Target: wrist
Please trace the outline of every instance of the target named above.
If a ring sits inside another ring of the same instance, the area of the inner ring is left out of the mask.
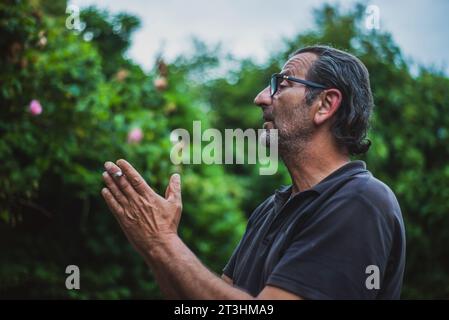
[[[156,261],[162,260],[165,255],[171,255],[172,250],[171,249],[176,242],[180,240],[177,234],[173,233],[174,234],[163,234],[152,237],[149,247],[145,250],[144,255],[145,260],[150,264]]]

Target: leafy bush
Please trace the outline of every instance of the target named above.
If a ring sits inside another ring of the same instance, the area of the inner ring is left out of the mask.
[[[160,193],[164,191],[171,173],[180,171],[182,178],[184,209],[180,229],[181,237],[206,265],[216,272],[220,272],[242,234],[245,225],[243,212],[247,215],[279,185],[290,181],[285,167],[275,176],[260,176],[255,165],[213,166],[199,165],[173,166],[170,161],[170,132],[176,128],[191,129],[193,120],[201,120],[203,128],[260,128],[261,112],[251,104],[255,94],[266,85],[270,74],[279,70],[289,53],[302,46],[319,43],[347,50],[357,55],[369,67],[376,106],[369,138],[374,142],[372,148],[363,159],[374,174],[391,186],[397,195],[406,221],[408,249],[403,298],[441,298],[449,296],[449,249],[444,245],[449,239],[448,199],[449,193],[448,138],[449,117],[446,112],[449,99],[449,79],[443,73],[424,67],[414,74],[390,34],[376,31],[369,32],[362,28],[364,8],[359,5],[346,13],[328,4],[316,11],[316,28],[286,41],[283,50],[272,52],[266,64],[258,65],[249,59],[241,61],[231,58],[233,67],[225,76],[213,72],[227,63],[220,48],[210,49],[199,41],[194,42],[196,52],[191,56],[181,56],[168,65],[162,59],[149,74],[125,57],[131,34],[139,25],[138,19],[127,14],[111,15],[95,8],[88,8],[80,14],[87,27],[78,34],[65,28],[65,1],[54,2],[50,8],[44,1],[23,2],[13,0],[0,4],[0,157],[3,161],[0,172],[0,296],[35,298],[158,298],[160,293],[147,267],[131,248],[99,194],[104,161],[127,158]],[[65,266],[77,264],[81,271],[81,290],[69,291],[65,288]]]
[[[171,147],[169,135],[174,128],[181,127],[190,128],[193,120],[202,118],[204,124],[208,122],[188,91],[176,86],[183,83],[184,74],[168,75],[170,88],[162,92],[156,90],[153,84],[157,71],[147,75],[136,65],[122,58],[124,44],[129,44],[130,29],[121,29],[123,33],[117,36],[99,36],[88,42],[64,27],[65,16],[54,16],[45,11],[45,7],[18,2],[0,7],[2,19],[2,48],[0,144],[0,156],[3,160],[0,176],[1,241],[0,294],[6,297],[120,298],[159,297],[159,292],[146,266],[133,251],[106,207],[101,197],[103,163],[107,160],[128,159],[160,193],[164,191],[171,172],[181,172],[183,179],[183,196],[185,205],[181,230],[184,239],[203,261],[215,271],[220,272],[243,232],[244,224],[243,213],[239,210],[240,190],[220,167],[196,166],[192,168],[175,167],[171,164],[169,154]],[[65,289],[65,267],[70,264],[79,265],[82,275],[82,291],[69,291]],[[88,16],[98,33],[112,29],[111,22],[107,15],[89,7]],[[41,105],[42,113],[30,111],[29,104],[34,99]],[[144,138],[130,138],[129,133],[136,128],[141,130]],[[134,20],[124,15],[119,15],[119,19]],[[115,64],[110,64],[109,55],[113,56]],[[111,67],[117,68],[112,75]]]

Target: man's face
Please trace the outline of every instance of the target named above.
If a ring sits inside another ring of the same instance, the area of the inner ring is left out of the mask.
[[[314,129],[313,118],[313,108],[307,105],[305,97],[306,89],[304,85],[290,81],[282,80],[279,85],[278,90],[274,96],[270,98],[270,88],[268,87],[261,91],[256,97],[254,102],[263,109],[264,129],[278,129],[279,145],[282,148],[287,147],[308,141]],[[309,53],[301,53],[288,60],[281,72],[300,79],[305,79],[308,69],[316,58],[315,54]]]

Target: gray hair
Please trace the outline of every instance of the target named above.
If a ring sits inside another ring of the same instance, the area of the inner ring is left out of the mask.
[[[312,81],[340,90],[342,94],[342,102],[334,117],[334,120],[331,127],[331,131],[338,144],[347,148],[349,154],[361,154],[367,152],[372,142],[366,138],[367,131],[369,127],[369,119],[374,105],[373,98],[370,86],[369,73],[364,64],[356,57],[346,52],[327,46],[310,46],[298,50],[291,55],[292,56],[302,53],[308,52],[316,54],[318,57],[312,64],[307,72],[306,79]],[[306,103],[310,105],[316,98],[323,89],[307,88],[306,97]]]

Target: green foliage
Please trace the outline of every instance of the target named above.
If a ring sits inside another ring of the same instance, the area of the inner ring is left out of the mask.
[[[202,120],[202,128],[260,128],[262,112],[251,103],[257,92],[266,86],[270,75],[278,71],[290,53],[305,45],[326,44],[355,53],[369,67],[376,106],[369,136],[373,143],[371,150],[362,158],[377,177],[386,182],[397,194],[406,222],[408,249],[403,298],[443,298],[449,296],[449,249],[444,245],[449,239],[448,199],[449,195],[449,167],[445,160],[449,155],[449,117],[446,112],[449,99],[449,80],[444,74],[424,67],[416,74],[410,73],[410,66],[388,33],[364,30],[362,26],[364,9],[360,4],[348,13],[328,4],[316,11],[316,28],[285,41],[285,48],[272,54],[265,64],[259,65],[248,59],[241,61],[225,55],[220,46],[209,48],[198,40],[194,41],[194,55],[180,56],[168,66],[168,88],[156,90],[153,80],[162,72],[156,68],[148,74],[124,57],[132,33],[140,24],[135,17],[124,14],[114,16],[94,8],[87,8],[81,15],[87,26],[79,35],[65,28],[65,1],[60,1],[50,7],[43,1],[0,3],[0,156],[3,161],[0,172],[0,297],[39,297],[85,299],[148,298],[160,297],[159,291],[146,266],[129,245],[99,194],[104,161],[127,158],[159,193],[164,193],[171,172],[181,172],[184,207],[180,230],[181,237],[208,267],[219,274],[239,239],[245,226],[243,212],[249,215],[260,202],[282,184],[289,183],[288,173],[283,166],[275,176],[259,176],[257,165],[212,166],[201,165],[173,166],[170,161],[170,132],[176,128],[192,129],[192,120]],[[82,273],[81,291],[65,290],[65,266],[77,263]],[[145,135],[140,143],[127,143],[129,130],[139,127]],[[44,110],[35,117],[27,109],[32,99],[39,100]],[[219,75],[222,66],[231,66],[226,75]],[[93,35],[92,41],[84,41],[83,36],[90,31]]]
[[[140,25],[140,21],[134,16],[123,13],[118,14],[114,16],[110,16],[107,11],[101,11],[94,7],[89,7],[82,11],[80,15],[81,21],[86,25],[81,34],[82,38],[88,36],[92,38],[93,45],[97,48],[102,57],[106,57],[103,61],[103,72],[109,77],[117,71],[117,66],[123,66],[127,64],[126,60],[123,56],[126,50],[129,46],[131,42],[131,35]]]
[[[169,136],[172,129],[179,127],[190,128],[193,120],[204,118],[202,110],[196,107],[192,96],[182,85],[187,82],[184,74],[169,75],[170,88],[160,93],[153,86],[154,74],[145,74],[139,67],[124,59],[123,54],[129,43],[130,32],[137,23],[135,18],[122,15],[111,21],[106,14],[90,8],[84,15],[100,35],[89,42],[65,28],[65,17],[47,14],[39,2],[29,5],[21,4],[14,6],[1,6],[1,15],[10,23],[2,25],[2,80],[0,135],[0,157],[4,160],[0,172],[0,295],[5,297],[87,298],[138,298],[159,297],[159,292],[147,267],[133,251],[100,197],[102,167],[105,160],[129,159],[159,193],[164,193],[170,174],[177,171],[182,173],[184,202],[183,221],[180,231],[188,244],[211,269],[219,273],[243,233],[244,219],[239,207],[241,189],[218,167],[197,166],[193,168],[173,167],[169,155],[171,147]],[[79,265],[82,275],[82,291],[65,290],[65,267],[70,264]],[[140,143],[127,143],[129,130],[139,127],[145,135]],[[40,115],[33,115],[27,110],[31,99],[38,99],[44,109]],[[118,18],[126,35],[110,35]]]

